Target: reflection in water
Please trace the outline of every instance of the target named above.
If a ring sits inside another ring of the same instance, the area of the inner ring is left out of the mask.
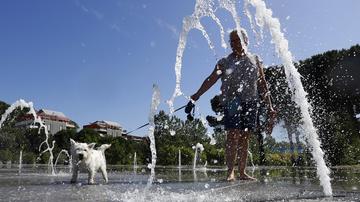
[[[22,163],[23,150],[20,150],[19,159],[19,169],[18,173],[20,174],[21,173]]]
[[[180,165],[178,168],[178,174],[179,178],[178,176],[178,181],[181,182],[182,180],[182,173]]]
[[[178,155],[178,177],[179,175],[178,180],[180,183],[182,180],[181,165],[181,151],[179,148],[178,152],[179,150]]]
[[[181,168],[181,151],[179,148],[178,157],[178,167]]]
[[[197,170],[193,169],[193,181],[196,182],[198,181],[196,171]]]
[[[137,154],[135,151],[134,155],[133,164],[133,171],[135,175],[137,172],[138,165],[137,164]]]

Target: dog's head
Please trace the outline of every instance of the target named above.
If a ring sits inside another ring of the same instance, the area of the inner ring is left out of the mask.
[[[73,156],[73,158],[75,158],[80,161],[85,160],[89,157],[91,150],[93,150],[95,145],[95,143],[89,143],[91,144],[83,143],[79,143],[70,138],[71,146],[71,152]]]

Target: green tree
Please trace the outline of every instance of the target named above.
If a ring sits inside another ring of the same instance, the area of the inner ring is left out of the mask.
[[[69,150],[71,144],[70,143],[70,138],[74,140],[77,134],[77,133],[75,129],[65,129],[67,130],[62,130],[58,132],[54,135],[54,139],[56,142],[56,146],[57,150],[60,150],[64,149]]]
[[[203,145],[210,141],[206,134],[206,129],[198,118],[191,121],[183,121],[175,116],[168,116],[164,111],[160,111],[155,117],[155,130],[154,132],[157,151],[157,163],[160,165],[173,165],[178,163],[177,157],[179,150],[186,152],[181,155],[185,157],[182,160],[183,164],[192,164],[192,158],[190,161],[189,157],[194,155],[188,153],[194,153],[191,146],[195,146],[198,143],[202,143]],[[206,162],[207,153],[203,153],[202,156]]]
[[[10,105],[2,101],[0,101],[0,114],[3,114]]]
[[[0,149],[0,161],[3,162],[11,161],[14,157],[14,156],[13,152],[8,149]]]
[[[91,143],[95,143],[100,142],[100,141],[102,138],[100,134],[94,130],[90,128],[83,128],[82,130],[77,133],[74,140],[78,142]]]

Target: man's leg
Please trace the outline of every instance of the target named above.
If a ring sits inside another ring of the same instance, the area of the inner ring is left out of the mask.
[[[238,158],[239,174],[240,180],[254,180],[256,179],[246,174],[245,170],[247,162],[248,150],[249,142],[250,132],[248,132],[242,131],[239,135],[239,143],[238,156],[239,158]]]
[[[228,181],[232,181],[235,180],[234,171],[234,167],[236,158],[237,148],[238,142],[239,130],[235,129],[230,129],[227,131],[226,146],[225,150],[226,154],[226,161],[228,170],[227,175],[227,179]]]

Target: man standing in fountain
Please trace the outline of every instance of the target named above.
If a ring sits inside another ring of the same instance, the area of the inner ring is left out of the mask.
[[[250,136],[256,129],[256,125],[258,98],[258,84],[261,95],[261,98],[265,100],[269,109],[269,113],[272,117],[275,113],[272,106],[262,66],[257,56],[252,56],[246,53],[243,47],[239,36],[236,30],[230,32],[230,44],[232,49],[232,53],[218,61],[212,73],[206,78],[197,92],[191,96],[192,101],[197,101],[208,89],[214,85],[220,77],[222,82],[221,89],[221,101],[224,108],[224,126],[227,133],[226,142],[226,161],[228,169],[227,176],[227,181],[235,181],[234,170],[236,159],[238,160],[239,180],[254,180],[256,179],[246,174],[245,170],[246,166],[249,141]],[[248,40],[246,33],[243,29],[241,33],[244,40],[243,44],[247,46]],[[190,106],[193,103],[189,102]]]

